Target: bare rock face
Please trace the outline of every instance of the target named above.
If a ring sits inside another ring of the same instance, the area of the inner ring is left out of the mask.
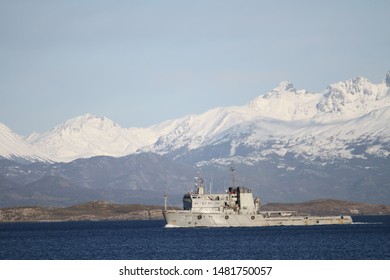
[[[16,208],[0,209],[0,221],[19,222],[30,221],[41,220],[45,220],[50,219],[51,215],[50,212],[45,209],[41,207],[29,207],[21,208]]]

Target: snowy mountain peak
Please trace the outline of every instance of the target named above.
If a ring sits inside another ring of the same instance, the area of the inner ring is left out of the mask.
[[[73,118],[69,120],[68,120],[56,128],[57,129],[69,129],[77,131],[84,128],[84,129],[88,127],[98,129],[107,129],[120,128],[120,126],[109,119],[105,117],[99,117],[88,113],[84,115]]]
[[[366,78],[359,77],[334,84],[329,85],[323,93],[323,98],[317,105],[318,112],[332,114],[336,117],[345,119],[352,118],[365,114],[373,110],[390,105],[390,96],[389,88],[386,83],[374,84],[369,81]]]
[[[357,77],[346,81],[338,82],[339,83],[329,85],[326,91],[325,90],[325,95],[329,95],[333,93],[333,92],[345,95],[365,95],[369,96],[373,95],[373,93],[372,89],[374,86],[368,79],[361,77]]]
[[[279,97],[282,94],[286,92],[296,92],[296,90],[291,82],[285,81],[283,81],[279,83],[279,85],[264,96],[265,98],[269,98],[275,96]]]
[[[321,96],[318,94],[310,93],[305,90],[299,90],[295,89],[292,83],[284,81],[282,82],[275,88],[263,96],[258,97],[250,102],[247,106],[257,111],[259,115],[264,117],[285,120],[293,120],[306,119],[312,117],[317,111],[315,105],[319,100]]]
[[[390,88],[390,70],[386,75],[386,81],[385,79],[386,86]]]
[[[68,120],[56,127],[52,131],[42,134],[34,134],[26,138],[26,141],[40,150],[43,150],[52,160],[68,162],[78,158],[85,158],[102,155],[118,157],[133,153],[141,146],[150,144],[155,141],[156,134],[148,128],[122,128],[111,120],[105,117],[100,117],[90,114],[86,114]]]

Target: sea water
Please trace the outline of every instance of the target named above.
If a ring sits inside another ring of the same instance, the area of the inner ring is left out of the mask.
[[[63,260],[72,259],[77,260],[88,259],[93,260],[124,259],[150,260],[154,259],[173,260],[217,260],[221,259],[232,260],[255,260],[259,259],[270,260],[309,260],[314,259],[331,260],[336,259],[349,260],[390,259],[390,216],[355,216],[351,225],[293,226],[271,227],[241,228],[166,228],[163,220],[137,221],[53,222],[21,223],[0,223],[0,259],[7,260],[20,260],[24,259],[35,260]]]

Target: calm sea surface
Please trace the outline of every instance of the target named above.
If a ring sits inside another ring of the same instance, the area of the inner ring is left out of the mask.
[[[0,223],[0,259],[41,259],[45,260],[86,259],[98,260],[111,259],[271,259],[321,259],[325,260],[334,259],[390,259],[390,216],[354,216],[354,224],[340,226],[336,225],[328,226],[240,228],[202,228],[194,229],[172,228],[164,228],[164,221],[122,221],[100,222],[59,222],[37,223]]]

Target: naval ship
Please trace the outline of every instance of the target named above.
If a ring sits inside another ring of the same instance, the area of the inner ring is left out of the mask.
[[[244,187],[234,187],[234,170],[232,170],[233,176],[233,186],[228,188],[225,193],[205,193],[204,180],[200,177],[195,177],[195,191],[191,191],[185,194],[183,198],[183,210],[167,210],[167,197],[164,193],[165,203],[165,207],[163,214],[166,221],[166,227],[248,227],[271,226],[292,226],[315,225],[347,224],[351,224],[352,220],[351,216],[322,216],[298,215],[296,211],[260,211],[260,198],[253,198],[252,190]]]

